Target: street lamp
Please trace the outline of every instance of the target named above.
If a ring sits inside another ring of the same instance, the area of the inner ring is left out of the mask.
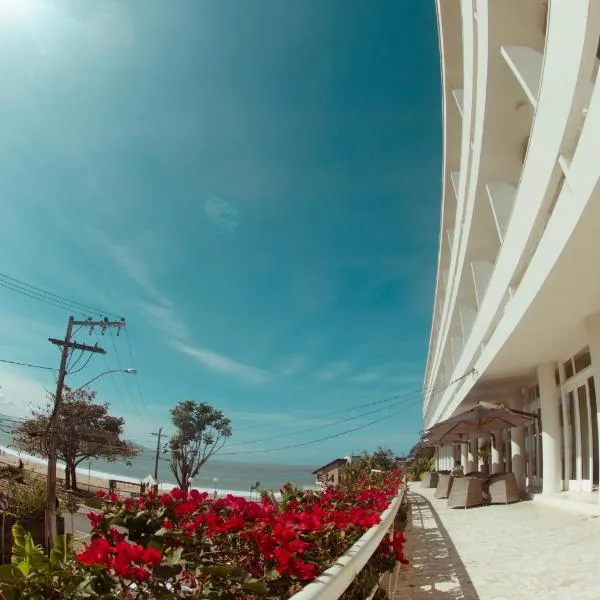
[[[57,466],[56,443],[56,430],[55,423],[58,416],[58,406],[55,402],[55,408],[50,418],[49,427],[50,437],[48,441],[48,464],[46,508],[47,515],[46,528],[46,538],[48,550],[50,549],[57,533],[56,496],[56,470]],[[105,375],[118,372],[128,374],[136,374],[138,370],[131,368],[125,369],[114,369],[103,372],[99,374],[72,392],[77,392],[99,378]]]
[[[114,373],[137,374],[137,370],[134,368],[128,368],[124,369],[114,369],[103,372],[97,375],[90,380],[84,384],[80,386],[74,391],[78,391],[86,387],[93,382],[103,376]]]

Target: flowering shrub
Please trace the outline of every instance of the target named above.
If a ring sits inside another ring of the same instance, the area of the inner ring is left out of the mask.
[[[195,598],[219,597],[237,599],[267,597],[287,598],[335,562],[366,530],[380,521],[380,516],[396,493],[401,481],[401,473],[394,473],[367,476],[345,489],[328,488],[323,492],[299,492],[285,503],[277,504],[266,498],[259,503],[232,496],[215,500],[195,490],[188,493],[178,489],[159,496],[151,493],[136,499],[120,499],[114,493],[104,497],[101,513],[88,513],[93,530],[91,542],[69,567],[73,576],[85,584],[85,595],[69,597],[178,598],[188,595]],[[392,538],[385,537],[370,563],[371,571],[378,575],[393,568],[397,560],[405,562],[403,552],[404,536],[397,532]]]

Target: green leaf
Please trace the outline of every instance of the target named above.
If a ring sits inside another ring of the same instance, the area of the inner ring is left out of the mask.
[[[55,540],[53,547],[50,553],[50,564],[53,568],[57,568],[62,564],[66,563],[73,555],[72,534],[66,533],[67,534],[58,535]]]
[[[12,528],[12,532],[14,541],[12,551],[11,564],[18,568],[23,575],[27,576],[33,572],[40,572],[48,569],[48,560],[42,547],[35,544],[30,534],[26,533],[24,529],[20,523],[15,523]]]
[[[242,584],[243,588],[251,592],[260,596],[266,596],[269,590],[269,589],[265,583],[260,581],[249,581],[251,582],[246,582]]]
[[[23,573],[15,566],[6,564],[8,565],[0,565],[0,584],[4,583],[11,585],[15,585],[21,581],[24,577]]]
[[[231,574],[234,568],[226,565],[206,565],[199,568],[200,572],[212,576],[225,578]]]

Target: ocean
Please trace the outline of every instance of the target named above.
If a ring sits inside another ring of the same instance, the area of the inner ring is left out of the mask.
[[[278,491],[283,484],[289,482],[299,487],[314,487],[315,479],[311,472],[317,467],[306,465],[292,465],[246,462],[237,462],[214,459],[207,462],[193,481],[193,488],[212,491],[216,489],[221,494],[232,492],[248,494],[257,483],[259,488]],[[110,463],[104,460],[93,460],[88,463],[82,463],[78,469],[78,485],[84,489],[89,477],[98,477],[137,481],[154,474],[155,453],[150,450],[144,450],[140,455],[131,461],[131,467],[120,461]],[[158,481],[172,485],[176,482],[169,465],[168,456],[162,456],[159,461]],[[0,446],[11,454],[19,454],[11,444],[11,436],[0,431]],[[23,461],[45,462],[34,457],[27,457],[23,454]]]

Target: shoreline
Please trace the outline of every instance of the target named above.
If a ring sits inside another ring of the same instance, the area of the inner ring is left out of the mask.
[[[136,478],[91,470],[77,468],[77,474],[82,476],[78,481],[78,488],[83,491],[102,490],[109,490],[109,480],[114,480],[126,485],[128,489],[117,489],[117,493],[126,494],[132,493],[136,487],[138,492],[142,481]],[[23,462],[25,469],[45,478],[47,474],[47,460],[21,452],[5,446],[0,446],[0,450],[4,452],[0,457],[0,463],[9,464],[16,467],[20,458]],[[246,490],[229,490],[216,488],[217,497],[223,497],[230,495],[247,498],[257,498],[257,492],[250,493]],[[167,492],[177,487],[177,484],[158,481],[159,492]],[[57,464],[57,480],[61,485],[64,480],[64,464],[60,460]],[[215,493],[215,488],[209,488],[193,486],[190,488],[202,492],[206,492],[212,495]],[[278,497],[280,493],[276,491],[274,496]]]

